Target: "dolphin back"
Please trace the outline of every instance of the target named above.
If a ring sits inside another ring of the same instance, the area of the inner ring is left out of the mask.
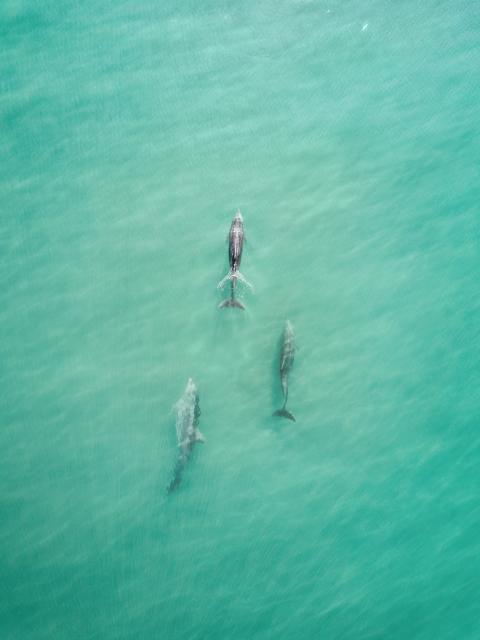
[[[283,334],[283,339],[281,356],[280,363],[280,372],[283,374],[289,372],[293,365],[294,361],[296,347],[294,338],[293,329],[291,324],[287,319]]]
[[[184,393],[175,406],[176,410],[176,431],[178,446],[178,457],[173,471],[172,478],[167,487],[167,492],[170,493],[176,489],[180,484],[182,479],[183,473],[193,448],[197,442],[205,442],[205,438],[198,428],[199,419],[201,413],[199,403],[199,395],[195,384],[192,379],[189,379]]]
[[[283,417],[295,422],[296,420],[293,414],[289,411],[286,408],[288,397],[288,374],[293,365],[295,353],[295,345],[293,329],[291,323],[287,320],[284,327],[282,347],[280,362],[280,378],[284,399],[284,404],[282,408],[274,412],[272,416]]]

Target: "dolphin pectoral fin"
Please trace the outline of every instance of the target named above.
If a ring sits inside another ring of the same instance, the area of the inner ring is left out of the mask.
[[[236,275],[237,279],[248,287],[249,287],[252,292],[253,292],[254,289],[252,284],[248,282],[244,276],[238,270],[235,275]]]
[[[228,281],[233,281],[237,276],[238,272],[233,272],[231,269],[218,284],[216,289],[222,289]]]
[[[222,289],[225,285],[225,284],[230,278],[231,273],[228,273],[225,277],[221,279],[217,286],[217,289]]]
[[[233,282],[237,280],[241,282],[248,287],[249,287],[252,292],[254,291],[253,285],[247,281],[245,277],[238,270],[234,271],[230,270],[228,274],[217,284],[217,289],[222,289],[229,280]]]
[[[205,443],[206,441],[206,439],[204,435],[197,429],[195,435],[195,441],[198,442]]]
[[[278,417],[284,417],[293,421],[296,422],[296,420],[292,413],[287,410],[285,407],[274,412],[272,415]]]

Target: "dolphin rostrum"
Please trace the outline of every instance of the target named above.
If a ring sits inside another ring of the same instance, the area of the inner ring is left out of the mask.
[[[178,455],[172,478],[167,488],[169,493],[176,489],[180,484],[184,470],[193,449],[197,442],[205,442],[205,438],[198,428],[200,413],[198,390],[193,380],[189,378],[186,388],[181,398],[175,405],[176,415],[176,430],[178,445]]]
[[[292,324],[287,320],[284,327],[282,347],[279,370],[281,383],[284,399],[284,403],[281,409],[275,411],[273,415],[287,418],[293,421],[295,421],[293,414],[286,409],[286,406],[288,398],[288,379],[289,373],[293,365],[296,347],[295,345]]]
[[[235,296],[237,280],[239,280],[251,287],[239,270],[241,262],[243,248],[244,236],[243,218],[239,209],[232,221],[229,234],[229,258],[230,270],[228,274],[222,279],[218,285],[219,289],[223,287],[228,280],[230,281],[231,291],[230,299],[225,300],[220,304],[220,308],[227,307],[236,307],[242,309],[246,308]]]

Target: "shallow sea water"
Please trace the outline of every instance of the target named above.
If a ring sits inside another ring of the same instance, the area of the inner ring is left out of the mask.
[[[480,636],[479,377],[480,262],[478,257],[480,182],[480,9],[474,1],[330,2],[311,0],[180,3],[4,0],[0,6],[0,213],[0,425],[0,635],[2,639],[232,639],[420,640],[475,639]],[[196,448],[178,492],[165,495],[176,457],[174,405],[191,375],[199,386],[205,444]],[[228,270],[226,235],[237,206],[243,211],[247,239],[241,269],[256,291],[242,291],[247,311],[219,310],[216,284]],[[281,331],[287,317],[294,326],[299,348],[291,378],[289,407],[297,417],[296,424],[270,417],[281,401],[277,369]]]

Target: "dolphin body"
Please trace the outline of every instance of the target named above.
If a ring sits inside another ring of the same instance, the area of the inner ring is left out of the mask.
[[[172,478],[167,488],[167,492],[170,493],[178,487],[182,479],[183,473],[196,442],[205,442],[205,438],[198,428],[200,413],[198,390],[192,378],[189,378],[184,392],[181,398],[175,405],[176,415],[176,430],[178,445],[178,456]]]
[[[235,297],[235,292],[238,279],[251,287],[239,270],[241,262],[244,239],[244,231],[243,218],[239,209],[232,221],[229,234],[229,256],[230,272],[218,283],[218,289],[222,288],[229,279],[231,288],[231,294],[229,299],[223,301],[219,306],[220,308],[233,307],[245,309],[244,305]]]
[[[292,413],[287,410],[286,406],[288,398],[288,379],[289,373],[293,365],[296,347],[295,345],[293,329],[291,323],[287,320],[284,327],[282,348],[279,368],[281,384],[284,398],[284,403],[281,409],[274,412],[273,416],[284,417],[296,422],[295,418]]]

